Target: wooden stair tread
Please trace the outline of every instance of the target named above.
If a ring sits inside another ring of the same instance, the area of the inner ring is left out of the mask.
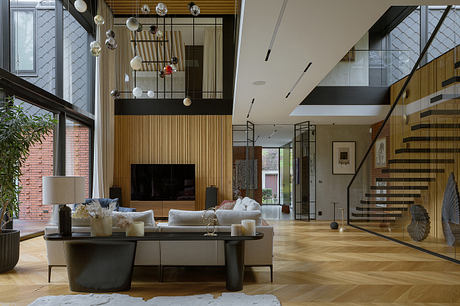
[[[396,149],[395,152],[396,154],[407,153],[460,153],[460,148],[399,148],[401,149]]]
[[[428,129],[456,129],[460,128],[460,124],[458,123],[421,123],[419,124],[418,124],[411,126],[411,130]]]
[[[394,193],[378,194],[366,193],[365,196],[374,198],[377,197],[416,197],[418,198],[422,196],[420,194],[406,193]]]
[[[421,178],[376,178],[376,181],[385,182],[434,182],[435,180],[435,178],[425,177]]]
[[[397,164],[402,163],[400,164],[415,163],[417,164],[424,163],[451,164],[455,162],[455,160],[453,159],[392,159],[388,160],[389,165],[390,164]]]
[[[460,61],[459,61],[455,63],[454,66],[455,69],[460,68]]]
[[[445,171],[445,169],[439,169],[421,168],[384,168],[386,169],[382,169],[382,173],[444,173]]]
[[[368,207],[358,206],[357,205],[356,210],[363,211],[406,211],[409,209],[406,207]]]
[[[393,217],[398,218],[402,217],[402,213],[390,213],[392,212],[386,213],[377,212],[373,213],[372,212],[364,213],[358,213],[352,212],[352,216],[355,217],[380,217],[378,218]]]
[[[361,200],[360,203],[363,204],[406,204],[410,205],[416,203],[413,201],[395,200]]]
[[[403,185],[399,186],[371,186],[370,189],[373,190],[428,190],[428,186],[422,186],[424,185],[416,186],[406,186]]]
[[[350,220],[352,222],[361,222],[365,221],[378,222],[384,223],[389,222],[395,222],[396,220],[396,219],[392,217],[388,218],[380,218],[382,217],[377,218],[373,219],[375,218],[366,217],[368,218],[357,219],[357,217],[351,217]]]
[[[456,141],[460,141],[460,136],[412,136],[403,138],[404,143],[416,141],[425,141],[429,142],[434,141],[450,141],[454,142]]]
[[[444,87],[460,81],[460,76],[454,76],[442,82],[442,87]]]
[[[460,97],[458,94],[442,94],[435,96],[431,98],[430,99],[430,103],[433,103],[441,101],[446,101],[450,100],[459,99]]]
[[[441,116],[446,115],[451,116],[460,115],[460,110],[428,110],[420,113],[420,118],[424,118],[430,116]]]

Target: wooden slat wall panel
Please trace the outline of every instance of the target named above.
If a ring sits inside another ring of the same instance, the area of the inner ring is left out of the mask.
[[[394,165],[394,168],[444,168],[446,173],[430,174],[391,174],[392,177],[435,177],[435,182],[430,183],[428,192],[423,190],[420,202],[428,211],[431,219],[431,227],[430,238],[444,239],[441,219],[442,211],[442,205],[445,188],[449,174],[453,172],[458,182],[460,178],[460,154],[456,153],[446,154],[440,153],[420,154],[393,154],[396,149],[408,147],[413,148],[460,148],[459,142],[423,142],[404,144],[401,138],[412,136],[460,136],[460,130],[450,130],[432,129],[411,131],[411,126],[418,123],[460,123],[460,116],[432,116],[420,119],[420,112],[409,115],[409,123],[405,124],[402,117],[403,107],[397,107],[390,120],[391,137],[390,142],[390,158],[417,158],[440,159],[454,159],[456,164],[433,164],[429,165],[405,164]],[[454,69],[454,63],[460,59],[460,47],[457,47],[417,70],[408,87],[408,96],[404,105],[443,89],[441,84],[445,80],[460,73]],[[442,103],[423,110],[459,110],[459,99]],[[390,91],[391,104],[393,103],[402,86],[406,79],[406,77],[391,86]],[[406,223],[411,221],[407,219],[400,222]],[[408,224],[402,224],[404,229]],[[400,100],[400,105],[404,104]]]
[[[115,116],[115,151],[114,174],[114,184],[122,188],[123,205],[127,205],[130,201],[130,165],[134,163],[160,164],[189,163],[196,165],[196,210],[204,208],[206,187],[213,185],[218,186],[218,201],[220,202],[225,199],[232,199],[232,121],[231,116],[216,115],[212,116],[154,116],[147,115],[145,116]]]
[[[151,14],[155,14],[155,8],[159,1],[147,0],[142,1],[124,0],[105,0],[112,10],[114,15],[141,14],[140,9],[145,3],[150,6]],[[202,0],[194,2],[200,7],[201,15],[212,14],[237,14],[236,9],[239,5],[237,0]],[[181,14],[182,15],[190,15],[187,5],[192,1],[176,0],[164,0],[160,1],[167,5],[169,15]]]

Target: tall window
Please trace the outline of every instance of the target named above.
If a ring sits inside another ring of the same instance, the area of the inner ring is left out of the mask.
[[[42,176],[48,176],[53,175],[53,153],[54,133],[51,133],[41,141],[37,143],[30,148],[29,155],[22,168],[22,175],[19,183],[22,189],[18,199],[21,201],[18,219],[22,220],[47,221],[51,217],[52,208],[50,205],[42,205]],[[51,114],[50,112],[15,98],[15,104],[20,104],[28,115],[34,115]]]
[[[11,13],[13,41],[12,48],[12,69],[19,74],[35,73],[35,66],[36,62],[35,57],[35,11],[32,9],[14,9]]]
[[[92,56],[89,51],[89,34],[67,10],[64,10],[64,26],[63,37],[64,35],[63,48],[64,57],[63,64],[63,98],[69,102],[88,112],[92,110],[90,103],[92,101],[90,89],[91,75],[89,71]]]
[[[71,120],[66,120],[66,175],[71,176],[85,176],[85,196],[89,199],[89,185],[90,171],[89,167],[90,161],[90,129],[84,125]]]
[[[10,1],[10,31],[11,39],[10,43],[11,57],[11,72],[22,77],[29,82],[51,93],[56,93],[55,64],[56,56],[55,49],[56,45],[55,24],[55,1],[31,0],[0,0],[3,1]]]
[[[280,188],[279,184],[280,180],[279,175],[279,148],[262,148],[262,196],[263,204],[279,204],[280,194]]]

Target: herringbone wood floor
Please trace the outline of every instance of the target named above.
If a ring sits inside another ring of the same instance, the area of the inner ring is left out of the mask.
[[[348,232],[341,233],[329,230],[328,222],[271,221],[275,226],[274,284],[269,282],[269,273],[267,268],[251,268],[246,275],[244,292],[250,294],[261,294],[268,293],[276,295],[284,305],[442,305],[446,304],[460,305],[460,265],[455,264],[366,233],[349,228]],[[0,275],[0,304],[24,305],[41,296],[49,295],[70,294],[67,284],[66,272],[64,268],[55,268],[51,284],[47,283],[47,269],[45,244],[42,236],[21,243],[21,256],[20,261],[14,271]],[[207,293],[218,295],[225,290],[225,273],[220,269],[181,269],[171,268],[166,270],[166,282],[159,284],[156,269],[137,268],[135,272],[132,289],[128,294],[148,298],[160,295],[185,295]]]

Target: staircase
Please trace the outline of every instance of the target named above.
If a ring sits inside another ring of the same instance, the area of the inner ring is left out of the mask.
[[[350,203],[350,211],[349,222],[353,224],[386,225],[390,226],[396,223],[406,216],[410,218],[409,209],[412,204],[423,204],[433,186],[443,186],[445,178],[454,170],[458,168],[460,145],[460,94],[442,93],[429,98],[429,105],[420,111],[409,116],[409,120],[405,122],[401,114],[394,114],[386,124],[390,125],[387,139],[391,138],[392,146],[387,140],[387,146],[394,149],[390,153],[387,148],[387,160],[386,167],[373,170],[370,186],[364,190],[358,203]],[[454,86],[460,82],[460,61],[456,61],[453,66],[455,75],[441,81],[442,89]],[[368,158],[373,158],[377,148],[373,148]],[[453,91],[458,90],[453,87]]]

